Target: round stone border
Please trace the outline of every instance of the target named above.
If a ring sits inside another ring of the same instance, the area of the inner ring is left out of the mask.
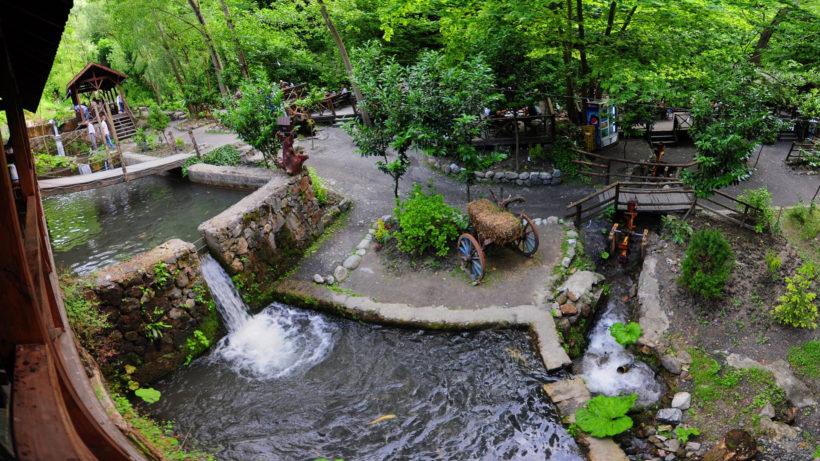
[[[545,186],[560,185],[562,182],[562,172],[558,169],[554,169],[550,172],[545,171],[539,172],[492,171],[473,172],[478,183],[514,184],[520,186]],[[450,160],[431,157],[426,157],[426,162],[430,167],[447,175],[458,175],[465,169]]]

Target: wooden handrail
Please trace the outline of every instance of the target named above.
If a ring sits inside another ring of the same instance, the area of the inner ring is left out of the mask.
[[[604,188],[600,190],[586,196],[582,198],[577,201],[570,203],[566,208],[572,208],[576,206],[584,203],[592,199],[605,192],[618,186],[620,184],[617,182],[612,184],[611,184]]]
[[[572,149],[575,151],[584,155],[594,158],[615,162],[635,165],[650,166],[660,166],[682,168],[686,168],[699,165],[697,161],[686,163],[669,163],[647,162],[624,159],[614,158],[592,153],[579,149]]]

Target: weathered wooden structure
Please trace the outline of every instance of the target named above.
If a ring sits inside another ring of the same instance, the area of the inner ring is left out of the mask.
[[[108,108],[117,136],[122,139],[132,136],[135,132],[135,126],[132,114],[120,85],[127,79],[126,75],[103,65],[95,63],[88,63],[67,85],[67,93],[75,106],[81,105],[81,94],[91,94],[94,98],[101,99]],[[122,110],[117,103],[117,95],[121,98],[123,105]],[[98,114],[91,113],[93,118]],[[100,117],[105,117],[105,114],[99,114]],[[78,112],[78,117],[82,117]]]
[[[0,459],[9,457],[20,460],[137,460],[145,458],[126,438],[103,407],[89,381],[66,316],[56,274],[32,158],[23,110],[36,111],[72,4],[71,0],[3,0],[0,7],[0,106],[8,120],[10,143],[0,142],[0,297],[0,375],[11,380],[10,398],[0,386],[0,414],[11,414],[11,447],[0,443]],[[9,430],[4,423],[0,430]]]

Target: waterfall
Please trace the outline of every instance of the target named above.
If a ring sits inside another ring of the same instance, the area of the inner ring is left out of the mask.
[[[83,175],[92,173],[92,171],[89,165],[88,164],[84,164],[80,163],[82,164],[78,164],[78,170],[79,174]]]
[[[201,258],[201,270],[228,333],[217,345],[209,359],[225,362],[235,372],[250,379],[271,379],[289,375],[299,370],[305,370],[320,362],[332,348],[335,328],[318,314],[305,312],[283,304],[273,303],[257,314],[252,316],[248,313],[248,307],[242,300],[229,276],[209,254]]]

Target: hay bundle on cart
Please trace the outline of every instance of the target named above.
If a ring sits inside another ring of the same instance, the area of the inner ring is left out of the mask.
[[[521,222],[517,216],[487,199],[481,199],[468,203],[467,210],[471,222],[476,232],[482,240],[489,241],[501,245],[514,242],[522,236],[523,229]]]
[[[468,203],[467,210],[472,229],[459,236],[457,250],[462,262],[462,266],[476,285],[484,276],[486,264],[484,249],[490,245],[510,245],[525,256],[530,257],[536,253],[539,243],[538,234],[531,219],[523,213],[514,214],[507,209],[508,205],[517,202],[524,202],[522,197],[512,197],[498,203],[486,199],[482,199]]]

